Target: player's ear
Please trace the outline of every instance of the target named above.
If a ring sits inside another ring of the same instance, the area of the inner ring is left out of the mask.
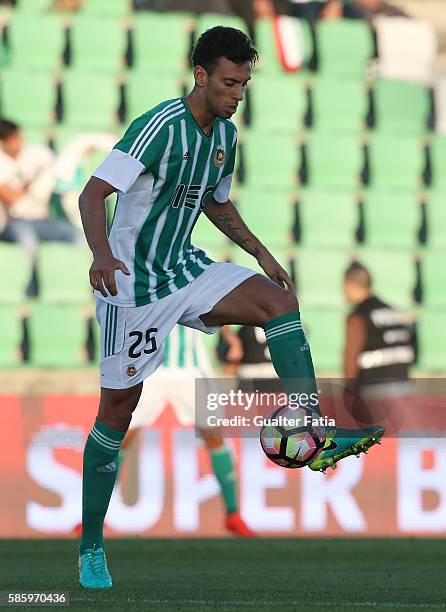
[[[194,77],[196,86],[200,87],[204,87],[207,85],[208,79],[208,74],[206,70],[202,67],[200,66],[195,66],[193,73],[194,73]]]

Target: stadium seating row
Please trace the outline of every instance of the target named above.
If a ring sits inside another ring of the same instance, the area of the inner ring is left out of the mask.
[[[292,246],[288,248],[273,248],[274,252],[295,278],[299,295],[310,306],[343,306],[342,285],[343,272],[351,261],[357,259],[367,264],[376,279],[377,292],[401,307],[410,307],[414,302],[437,307],[446,306],[446,295],[443,290],[446,265],[446,250],[428,250],[422,254],[402,250],[398,251],[379,248],[358,247],[350,250]],[[39,301],[49,303],[79,304],[90,305],[92,300],[88,277],[88,270],[91,259],[88,249],[74,248],[69,245],[52,243],[41,245],[38,273],[39,287]],[[26,262],[22,251],[15,245],[0,243],[0,275],[2,279],[2,290],[0,296],[0,304],[23,304],[28,276]],[[220,251],[211,248],[206,249],[220,259],[228,259],[249,267],[255,267],[255,261],[243,251],[227,247]],[[268,234],[265,230],[266,243],[269,244]]]
[[[444,272],[446,265],[446,251],[427,251],[422,254],[413,253],[409,251],[389,251],[378,248],[357,248],[351,251],[345,251],[337,249],[328,249],[295,247],[287,249],[274,249],[274,254],[295,280],[298,294],[303,303],[311,307],[331,306],[341,308],[344,302],[342,294],[342,285],[344,271],[352,261],[359,261],[368,267],[374,279],[374,287],[377,293],[396,306],[405,309],[413,307],[415,302],[431,307],[438,307],[446,305],[446,299],[443,294]],[[237,264],[256,269],[257,267],[251,256],[238,249],[225,256]]]
[[[294,188],[298,182],[304,187],[320,189],[351,191],[364,185],[373,189],[385,191],[415,191],[424,185],[443,191],[446,184],[445,175],[443,171],[446,152],[446,137],[437,135],[429,141],[422,141],[416,137],[381,134],[369,134],[363,138],[314,132],[304,135],[300,147],[292,136],[265,133],[255,130],[247,132],[245,144],[240,138],[238,161],[238,176],[240,184],[249,189],[273,188],[279,190],[289,190]]]
[[[268,237],[270,244],[276,246],[288,244],[294,240],[303,246],[351,248],[358,244],[385,248],[389,250],[415,249],[424,244],[428,248],[446,248],[446,238],[444,231],[446,219],[446,210],[444,194],[434,192],[419,200],[414,193],[394,193],[369,191],[362,194],[309,190],[302,190],[295,201],[287,195],[277,192],[272,195],[259,191],[242,192],[236,203],[244,219],[260,235]],[[199,237],[206,244],[217,244],[218,235],[209,223],[199,223]],[[274,210],[274,223],[270,218]]]
[[[95,319],[88,313],[75,306],[41,304],[34,304],[26,313],[22,312],[11,306],[0,306],[0,334],[2,338],[0,345],[0,367],[13,367],[26,363],[33,367],[52,368],[69,368],[86,366],[90,363],[97,363],[99,358],[99,329]],[[314,359],[319,371],[340,371],[341,365],[345,311],[341,309],[327,307],[313,308],[303,305],[304,322],[307,334],[311,342]],[[444,370],[444,347],[446,340],[446,315],[443,309],[422,308],[417,315],[417,327],[419,342],[419,356],[418,367],[422,370],[434,372]]]
[[[166,15],[154,14],[139,16],[131,30],[127,22],[99,17],[76,16],[69,21],[65,18],[57,15],[31,16],[14,13],[6,27],[6,42],[3,46],[3,59],[5,64],[17,68],[24,68],[38,70],[55,70],[63,66],[81,67],[85,69],[104,72],[114,72],[133,65],[137,68],[151,69],[157,72],[172,71],[181,72],[191,46],[191,35],[187,33],[187,19],[170,14]],[[163,56],[163,62],[158,61]]]
[[[112,15],[127,15],[132,9],[133,4],[131,0],[113,0],[111,3],[110,0],[84,0],[81,5],[81,9],[82,13],[87,14],[108,16]],[[53,0],[17,0],[14,4],[14,11],[32,15],[45,13],[51,10],[54,4]]]
[[[361,81],[338,80],[330,78],[321,78],[305,81],[295,76],[270,77],[259,71],[249,89],[244,116],[254,127],[262,130],[293,134],[303,129],[313,129],[323,133],[357,134],[366,129],[397,135],[422,135],[434,125],[435,112],[432,91],[421,85],[396,81],[379,80],[366,84]],[[57,78],[52,74],[19,69],[4,69],[1,74],[0,89],[0,102],[3,114],[19,119],[28,126],[46,127],[53,122],[60,122],[82,127],[99,125],[110,129],[118,123],[126,122],[143,113],[164,99],[169,99],[183,94],[189,83],[176,74],[168,73],[160,75],[149,70],[129,72],[121,78],[94,71],[72,70]],[[86,99],[90,102],[88,118],[84,118]],[[33,91],[32,98],[21,94],[27,90]]]
[[[119,70],[126,66],[152,67],[160,72],[173,70],[178,71],[187,60],[194,38],[199,33],[218,24],[246,29],[245,24],[238,18],[213,15],[204,15],[196,20],[186,13],[135,13],[131,19],[121,19],[119,13],[114,16],[95,15],[84,11],[75,16],[14,11],[8,23],[3,46],[4,61],[11,65],[40,69],[53,69],[63,65],[71,65],[111,71]],[[359,78],[364,76],[367,61],[375,54],[375,46],[372,31],[366,22],[343,20],[335,22],[322,21],[317,24],[313,33],[306,21],[296,21],[296,35],[300,40],[304,65],[319,69],[323,73],[338,76]],[[264,69],[270,72],[279,72],[281,68],[275,47],[272,21],[260,20],[256,27],[256,41],[262,56]]]

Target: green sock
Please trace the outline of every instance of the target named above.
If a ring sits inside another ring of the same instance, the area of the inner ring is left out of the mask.
[[[236,481],[232,457],[228,448],[224,445],[218,448],[212,449],[211,448],[210,453],[213,471],[219,483],[225,503],[226,511],[229,513],[237,512],[238,508],[237,499]]]
[[[88,437],[84,450],[83,471],[82,530],[82,537],[79,549],[82,554],[86,549],[103,547],[103,525],[116,478],[117,472],[117,458],[122,440],[126,433],[113,430],[96,419],[95,423]]]
[[[284,387],[288,394],[292,393],[307,394],[309,398],[307,405],[320,415],[320,410],[317,398],[317,387],[310,348],[305,336],[300,319],[300,313],[297,311],[276,317],[267,323],[264,327],[266,337],[273,365],[279,377],[285,379]]]

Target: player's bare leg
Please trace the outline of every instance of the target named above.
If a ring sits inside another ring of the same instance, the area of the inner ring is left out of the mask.
[[[225,528],[236,536],[243,537],[255,537],[256,534],[248,527],[240,515],[238,506],[237,493],[237,480],[235,475],[232,455],[221,436],[214,433],[206,429],[200,428],[198,432],[203,440],[209,452],[212,466],[215,475],[219,483],[227,512],[225,522]]]
[[[200,316],[201,320],[208,326],[231,324],[249,325],[262,327],[275,317],[298,311],[299,306],[296,296],[289,291],[280,287],[269,279],[259,274],[251,276],[219,301],[210,312]]]
[[[131,420],[131,415],[137,404],[142,390],[142,382],[133,388],[116,390],[102,388],[98,416],[87,440],[84,453],[83,470],[82,533],[79,564],[80,582],[83,587],[96,589],[111,588],[112,582],[105,558],[103,536],[103,525],[117,475],[117,459],[121,445]]]
[[[284,379],[287,393],[299,394],[304,393],[315,400],[311,402],[312,408],[320,414],[317,388],[310,348],[302,327],[297,299],[292,292],[278,286],[271,280],[260,275],[255,275],[248,279],[219,301],[210,312],[201,316],[202,321],[209,326],[231,324],[244,324],[264,327],[273,365],[279,377]],[[379,443],[384,432],[383,427],[372,427],[359,431],[338,428],[332,432],[327,432],[326,446],[310,465],[311,469],[324,471],[328,467],[335,468],[338,461],[348,456],[365,452],[374,444]]]

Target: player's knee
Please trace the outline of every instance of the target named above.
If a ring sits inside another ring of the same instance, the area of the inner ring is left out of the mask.
[[[98,416],[100,421],[109,427],[117,431],[127,431],[130,423],[132,414],[138,403],[142,388],[142,383],[134,387],[127,389],[111,390],[113,389],[102,389],[101,398]]]
[[[264,325],[274,318],[289,313],[298,311],[299,305],[296,296],[290,292],[285,290],[280,290],[280,292],[275,293],[265,306],[262,319],[261,325]]]

